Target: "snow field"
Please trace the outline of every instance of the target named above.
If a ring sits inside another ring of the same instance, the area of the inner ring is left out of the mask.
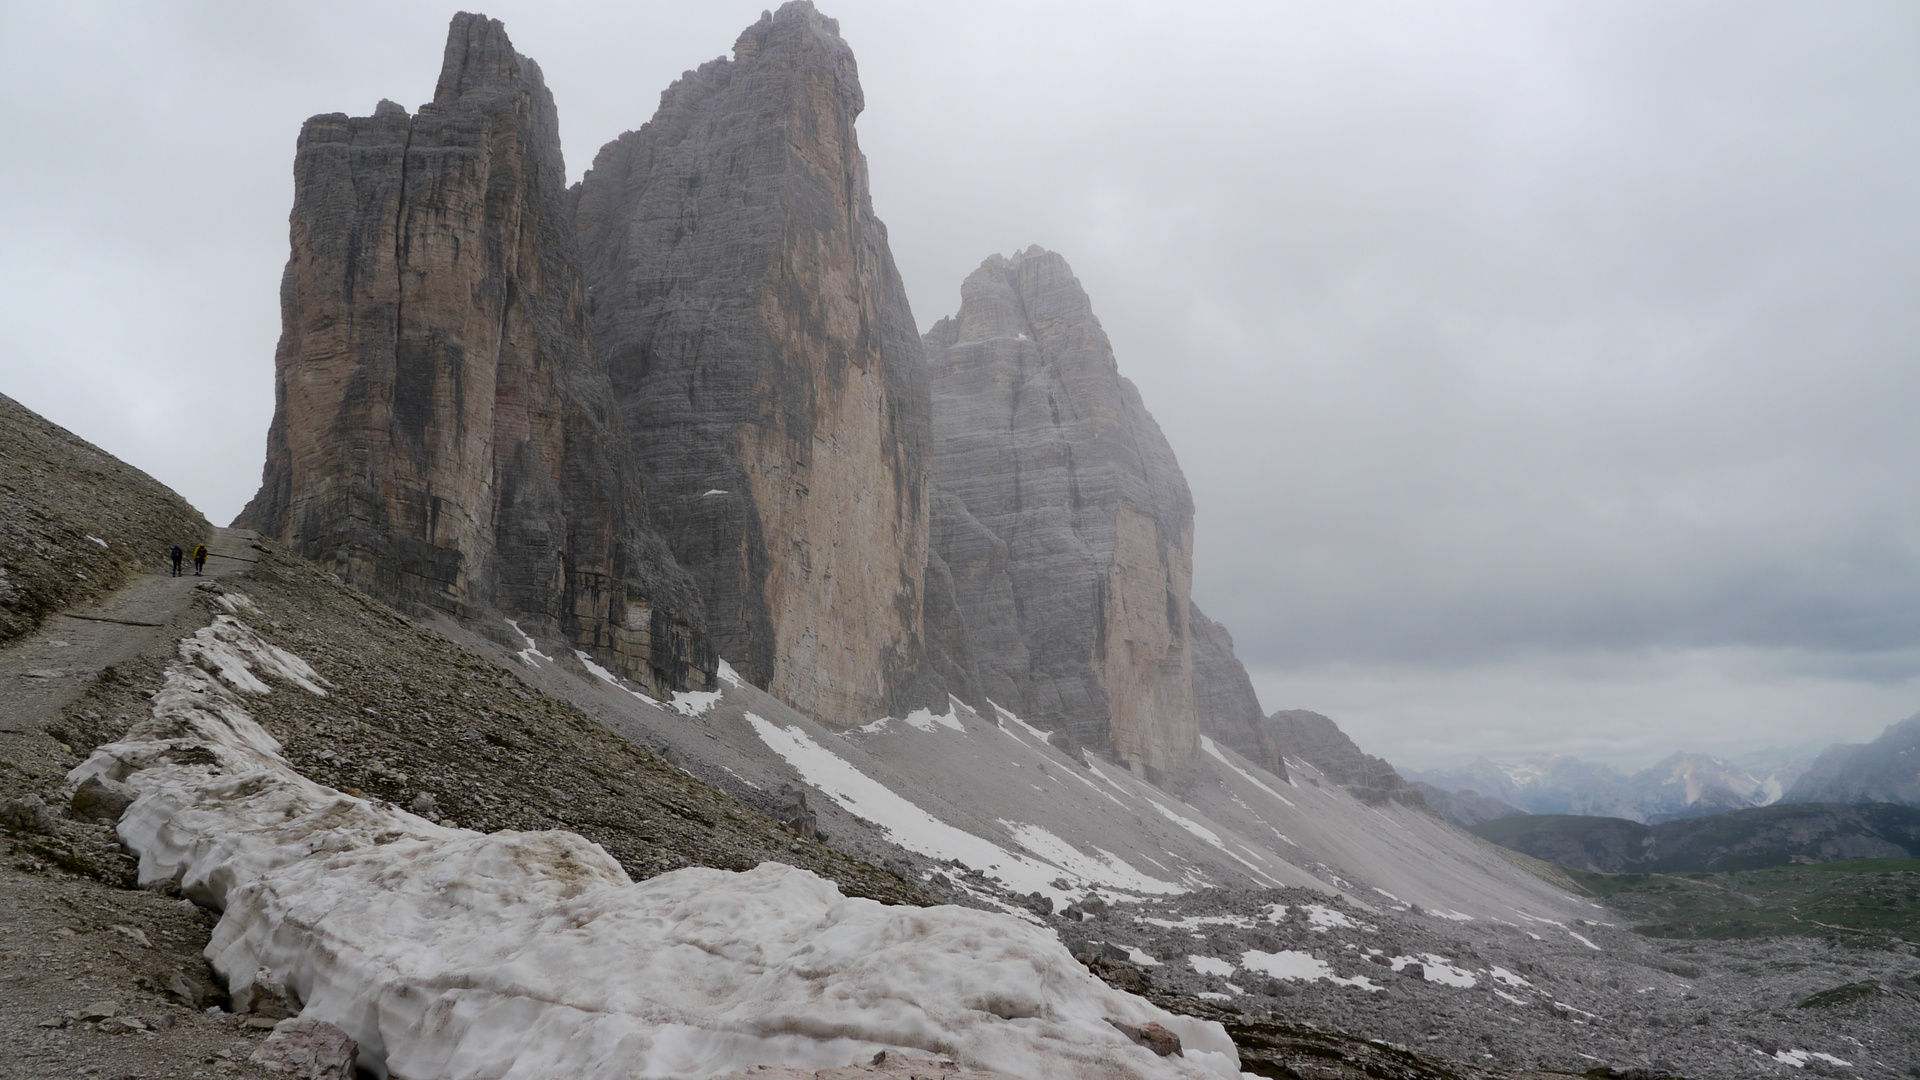
[[[304,1015],[337,1024],[359,1041],[365,1068],[415,1078],[708,1077],[763,1064],[840,1067],[892,1046],[949,1056],[975,1066],[1023,1076],[1186,1080],[1239,1076],[1234,1049],[1220,1026],[1169,1014],[1092,978],[1049,932],[1001,915],[953,907],[897,908],[842,896],[830,881],[775,862],[743,874],[697,867],[634,883],[605,851],[571,832],[482,833],[442,827],[386,804],[351,797],[298,775],[246,709],[242,695],[268,693],[261,670],[324,694],[313,670],[226,615],[184,643],[148,718],[72,772],[74,782],[96,774],[128,782],[138,794],[118,830],[139,857],[142,882],[175,876],[190,897],[225,910],[207,954],[237,993],[267,968],[304,1002]],[[1161,1024],[1180,1035],[1186,1055],[1161,1059],[1121,1034],[1109,1021]]]

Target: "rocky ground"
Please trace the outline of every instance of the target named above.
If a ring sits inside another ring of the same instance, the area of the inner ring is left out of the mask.
[[[206,520],[180,497],[139,471],[0,395],[0,540],[0,645],[21,637],[52,613],[106,595],[136,576],[161,571],[170,547],[177,543],[188,551],[211,532]]]
[[[241,589],[259,609],[251,625],[309,661],[334,687],[328,697],[278,692],[258,701],[257,715],[311,777],[477,829],[570,828],[602,844],[637,878],[696,863],[743,869],[768,858],[814,868],[850,893],[910,904],[965,898],[903,851],[883,870],[800,836],[536,690],[514,671],[468,650],[240,533],[222,532],[214,579],[149,578],[42,628],[0,655],[0,765],[8,801],[0,909],[0,1076],[221,1076],[260,1072],[248,1059],[270,1021],[234,1014],[200,953],[214,918],[164,890],[141,890],[108,825],[75,816],[62,778],[93,746],[117,737],[143,708],[176,639],[205,621],[218,594]],[[1205,893],[1136,908],[1035,910],[1108,979],[1172,1008],[1228,1023],[1250,1070],[1265,1076],[1363,1077],[1517,1076],[1525,1069],[1700,1077],[1782,1075],[1906,1076],[1919,1065],[1910,1032],[1920,1029],[1920,965],[1909,946],[1882,934],[1855,948],[1793,937],[1732,944],[1651,941],[1614,925],[1571,927],[1597,948],[1511,926],[1467,925],[1421,915],[1386,915],[1299,890]],[[59,678],[40,676],[53,654],[69,656]]]
[[[1198,894],[1059,924],[1062,934],[1112,980],[1141,979],[1150,992],[1213,1003],[1224,1022],[1279,1022],[1347,1032],[1456,1061],[1498,1068],[1542,1068],[1578,1074],[1598,1069],[1703,1078],[1814,1075],[1920,1077],[1920,952],[1913,944],[1885,934],[1828,941],[1786,936],[1734,942],[1651,939],[1601,920],[1568,927],[1592,947],[1567,934],[1371,911],[1304,890]]]

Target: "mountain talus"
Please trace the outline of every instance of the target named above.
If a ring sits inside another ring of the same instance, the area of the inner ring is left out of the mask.
[[[644,478],[646,507],[704,594],[713,641],[741,675],[826,722],[850,724],[925,703],[945,707],[944,683],[927,664],[922,593],[928,546],[929,396],[919,336],[869,194],[866,165],[852,126],[864,103],[855,62],[836,25],[804,2],[789,2],[741,33],[730,59],[709,61],[667,89],[652,120],[603,147],[574,195],[574,217],[585,253],[591,329],[629,431],[628,458]]]
[[[939,553],[949,569],[975,676],[986,697],[1046,725],[1063,727],[1073,742],[1110,749],[1135,768],[1163,772],[1183,768],[1198,744],[1189,621],[1193,515],[1192,499],[1171,449],[1131,383],[1119,375],[1112,349],[1086,294],[1062,257],[1035,247],[1012,257],[991,256],[963,284],[960,312],[937,323],[925,337],[933,387]]]
[[[503,610],[654,687],[705,686],[714,670],[695,586],[646,528],[616,455],[624,442],[608,384],[592,355],[566,199],[555,108],[537,65],[516,53],[499,22],[464,13],[454,18],[434,99],[415,114],[384,100],[373,116],[317,115],[302,128],[296,155],[290,257],[282,285],[283,332],[276,356],[276,406],[261,489],[235,523],[279,539],[358,584],[399,601],[466,616]]]

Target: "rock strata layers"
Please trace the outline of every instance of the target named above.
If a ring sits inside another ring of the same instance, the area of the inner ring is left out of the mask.
[[[730,59],[709,61],[668,88],[650,122],[603,147],[574,195],[574,217],[585,256],[593,340],[607,368],[630,437],[624,453],[645,481],[647,513],[699,584],[716,648],[742,675],[822,722],[843,726],[926,703],[945,708],[945,684],[927,665],[922,589],[928,563],[929,397],[918,332],[869,196],[867,169],[852,126],[864,103],[854,59],[833,21],[803,2],[790,2],[741,33]]]
[[[1110,751],[1145,776],[1181,770],[1195,749],[1198,735],[1190,622],[1192,500],[1174,455],[1131,382],[1120,376],[1111,347],[1086,294],[1062,257],[1035,247],[1009,258],[992,256],[964,282],[959,314],[940,321],[925,337],[933,383],[935,448],[934,546],[949,572],[972,672],[982,694],[1079,744]]]
[[[235,522],[281,540],[368,590],[403,603],[471,617],[494,611],[516,615],[656,690],[709,686],[714,668],[696,588],[645,524],[633,482],[619,464],[625,438],[608,384],[592,355],[585,319],[586,297],[569,219],[554,103],[536,64],[515,52],[499,22],[463,13],[454,18],[434,99],[415,114],[384,100],[371,117],[315,116],[302,128],[296,158],[290,258],[282,284],[283,333],[276,355],[276,403],[261,491]]]
[[[1267,720],[1282,755],[1301,759],[1313,765],[1363,801],[1377,805],[1389,800],[1423,808],[1426,804],[1422,795],[1385,760],[1366,754],[1328,717],[1311,711],[1295,709],[1275,712]]]

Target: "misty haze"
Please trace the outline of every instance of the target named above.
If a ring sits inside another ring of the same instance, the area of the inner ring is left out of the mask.
[[[375,7],[0,6],[9,251],[0,303],[0,818],[11,860],[0,872],[0,1047],[6,1075],[1020,1077],[1920,1076],[1920,524],[1912,508],[1920,234],[1920,12],[1900,4],[1012,5],[521,5],[458,13],[411,1]]]

